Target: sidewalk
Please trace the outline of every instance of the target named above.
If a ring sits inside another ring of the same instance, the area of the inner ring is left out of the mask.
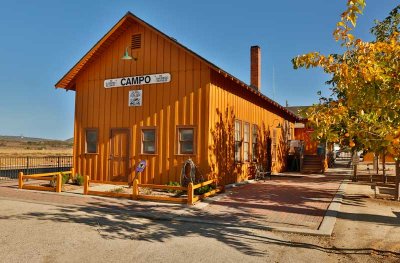
[[[309,229],[316,230],[319,228],[329,206],[338,189],[343,178],[342,176],[304,175],[305,176],[293,175],[288,175],[284,176],[280,175],[271,180],[259,181],[227,190],[225,195],[202,209],[195,210],[192,216],[199,217],[205,220],[209,221],[229,223],[233,225],[237,224],[257,228],[264,226]]]

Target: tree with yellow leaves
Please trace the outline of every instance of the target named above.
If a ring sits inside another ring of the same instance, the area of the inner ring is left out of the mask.
[[[327,73],[332,75],[333,97],[321,103],[310,108],[307,113],[308,120],[314,125],[316,134],[328,141],[348,140],[350,147],[354,148],[358,147],[367,150],[389,152],[396,157],[396,199],[399,200],[400,167],[400,149],[399,145],[400,127],[400,60],[399,25],[400,17],[398,13],[400,5],[393,9],[388,18],[381,22],[377,22],[372,31],[376,36],[376,40],[372,42],[365,42],[351,34],[356,25],[357,18],[362,12],[366,4],[365,0],[348,0],[346,10],[342,15],[333,33],[335,40],[340,42],[345,49],[344,54],[336,54],[324,55],[317,52],[313,52],[293,58],[293,64],[295,68],[321,67]]]

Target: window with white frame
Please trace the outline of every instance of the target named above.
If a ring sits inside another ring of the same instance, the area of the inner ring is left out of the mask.
[[[241,159],[242,139],[241,130],[241,121],[237,120],[235,120],[235,135],[234,133],[235,139],[235,161],[240,163]]]
[[[255,124],[253,124],[252,127],[252,136],[251,140],[252,144],[252,159],[253,161],[257,161],[258,147],[257,149],[258,137],[258,126]]]
[[[244,123],[244,127],[243,132],[244,135],[243,140],[243,158],[245,162],[248,162],[250,159],[249,154],[250,156],[250,142],[249,144],[250,136],[250,127],[249,123]]]
[[[194,145],[194,138],[195,132],[193,127],[181,127],[179,128],[178,129],[178,154],[194,154],[195,150]]]
[[[156,129],[152,128],[145,128],[143,129],[142,130],[142,153],[145,154],[156,154]]]

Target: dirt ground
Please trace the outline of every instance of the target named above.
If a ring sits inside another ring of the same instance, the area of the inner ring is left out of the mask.
[[[28,156],[32,157],[49,156],[71,156],[73,151],[71,146],[71,148],[61,148],[39,149],[35,149],[13,148],[8,148],[0,147],[0,156],[3,157],[15,157]]]

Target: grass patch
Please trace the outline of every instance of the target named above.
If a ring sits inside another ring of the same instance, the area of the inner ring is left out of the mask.
[[[116,193],[124,193],[124,188],[122,187],[117,187],[119,188],[115,188],[109,191],[109,192]]]

